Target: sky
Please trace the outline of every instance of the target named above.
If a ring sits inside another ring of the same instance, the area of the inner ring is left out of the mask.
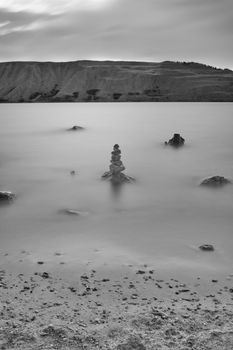
[[[86,59],[101,60],[124,60],[160,62],[165,60],[180,61],[195,61],[218,67],[233,69],[233,0],[0,0],[0,61],[17,61],[21,60],[50,61],[70,61]]]

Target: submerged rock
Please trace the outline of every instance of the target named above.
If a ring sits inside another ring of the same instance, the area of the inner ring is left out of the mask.
[[[104,173],[102,176],[103,179],[109,179],[112,183],[117,184],[119,184],[127,182],[132,182],[135,180],[131,177],[130,177],[123,173],[124,169],[125,171],[125,166],[124,166],[122,161],[121,160],[121,151],[118,144],[115,144],[111,153],[111,163],[109,167],[109,171]]]
[[[72,131],[84,130],[84,128],[80,126],[75,125],[71,128],[67,130]]]
[[[222,176],[214,176],[203,180],[200,185],[212,187],[220,187],[227,184],[230,184],[231,182],[230,180]]]
[[[14,199],[15,198],[15,194],[9,191],[0,191],[0,201],[10,201]]]
[[[203,244],[205,245],[201,245],[199,248],[200,250],[207,251],[214,251],[214,249],[213,245],[207,244]]]
[[[170,145],[174,147],[179,147],[184,145],[185,141],[186,140],[182,137],[181,136],[180,134],[176,133],[175,133],[172,139],[171,139],[167,142],[165,142],[165,145]]]
[[[64,209],[59,212],[61,213],[70,215],[83,216],[87,216],[89,213],[85,211],[81,211],[74,209]]]

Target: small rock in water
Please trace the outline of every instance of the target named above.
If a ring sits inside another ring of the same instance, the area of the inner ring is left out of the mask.
[[[230,180],[222,176],[214,176],[203,180],[200,185],[202,185],[212,187],[220,187],[227,184],[230,184],[231,182]]]
[[[202,245],[198,248],[204,251],[214,251],[214,249],[213,245],[207,244],[203,244],[205,245]]]
[[[182,137],[181,136],[180,134],[176,133],[175,133],[172,139],[171,139],[167,142],[165,142],[165,145],[170,145],[174,147],[179,147],[184,145],[185,141],[186,140]]]
[[[70,130],[71,131],[84,130],[84,128],[80,126],[75,125],[71,128],[67,130]]]
[[[61,210],[61,214],[62,213],[70,215],[83,216],[87,216],[89,213],[85,211],[81,211],[74,209],[63,209],[65,210]]]
[[[73,169],[71,172],[70,170],[70,174],[73,176],[77,174],[76,173]]]
[[[3,201],[10,201],[14,199],[15,198],[15,194],[9,191],[0,191],[0,200]]]

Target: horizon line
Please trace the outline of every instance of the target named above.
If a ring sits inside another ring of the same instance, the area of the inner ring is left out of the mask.
[[[211,65],[209,64],[197,61],[191,61],[167,60],[160,61],[142,60],[135,60],[106,59],[78,59],[76,60],[64,60],[60,61],[44,60],[16,60],[4,61],[0,61],[0,64],[7,63],[65,63],[86,62],[101,62],[126,63],[138,63],[159,64],[167,62],[174,63],[184,63],[191,64],[191,63],[195,64],[199,64],[204,66],[222,70],[228,70],[233,71],[233,68],[224,67]]]

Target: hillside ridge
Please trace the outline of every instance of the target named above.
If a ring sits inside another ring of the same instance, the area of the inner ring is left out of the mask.
[[[153,62],[119,61],[102,61],[80,60],[82,61],[58,62],[45,62],[23,61],[4,62],[0,63],[0,102],[4,103],[13,102],[110,102],[143,101],[148,102],[184,101],[188,102],[197,101],[233,101],[233,72],[229,69],[222,69],[195,62],[180,62],[166,61],[158,63]]]

